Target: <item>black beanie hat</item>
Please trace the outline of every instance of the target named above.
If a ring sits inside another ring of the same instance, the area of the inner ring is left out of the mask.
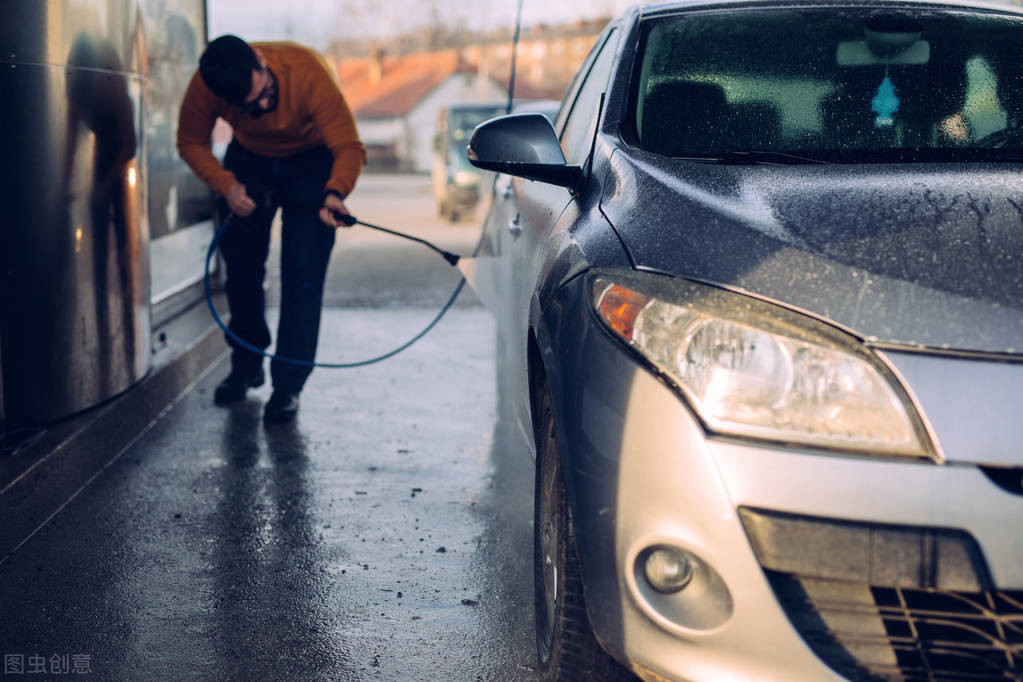
[[[242,38],[227,34],[219,37],[209,43],[199,60],[199,74],[207,86],[214,94],[235,105],[242,105],[252,89],[252,70],[258,70],[262,67],[253,49]]]

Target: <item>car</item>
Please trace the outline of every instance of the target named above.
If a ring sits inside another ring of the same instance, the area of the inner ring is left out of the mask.
[[[747,680],[902,680],[1023,679],[1023,138],[1023,14],[1010,6],[927,2],[724,2],[700,0],[630,9],[609,23],[568,90],[554,124],[535,112],[495,118],[474,129],[467,154],[475,167],[498,172],[471,283],[497,319],[500,394],[523,435],[516,447],[535,459],[534,570],[538,671],[544,679]]]
[[[453,222],[474,212],[480,198],[481,172],[468,163],[464,152],[470,135],[476,124],[507,112],[507,103],[495,102],[458,102],[442,108],[438,113],[438,120],[433,139],[433,152],[431,168],[431,179],[438,215]]]
[[[555,123],[561,104],[558,100],[543,99],[541,100],[525,100],[515,105],[510,113],[539,113],[544,115],[550,121],[552,125]]]

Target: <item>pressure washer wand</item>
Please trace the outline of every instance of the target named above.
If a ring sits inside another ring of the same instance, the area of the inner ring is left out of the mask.
[[[354,215],[348,214],[344,214],[334,209],[329,209],[335,220],[342,223],[347,226],[358,225],[417,242],[428,247],[438,253],[452,266],[456,266],[460,259],[459,255],[443,250],[427,240],[380,226],[368,223],[358,219]]]
[[[441,255],[450,265],[455,266],[459,263],[460,256],[454,253],[443,250],[427,240],[360,220],[351,214],[346,214],[332,208],[328,208],[333,218],[337,221],[347,226],[359,225],[395,236],[422,244]],[[271,207],[275,205],[272,191],[255,183],[249,183],[246,188],[248,193],[260,206]],[[320,206],[300,201],[291,201],[288,205],[309,210],[315,213],[319,211]]]
[[[220,317],[213,302],[210,280],[211,262],[216,251],[219,240],[232,221],[234,214],[229,214],[214,234],[207,250],[204,269],[203,283],[206,302],[214,321],[228,336],[241,346],[259,355],[280,361],[301,366],[340,369],[361,367],[377,363],[390,358],[408,348],[425,335],[434,327],[452,306],[466,282],[465,276],[460,277],[458,285],[441,309],[428,325],[406,342],[390,351],[366,360],[342,363],[328,363],[309,361],[274,355],[246,341],[230,330]],[[426,240],[379,226],[366,223],[350,215],[329,208],[336,221],[349,226],[356,224],[420,243],[439,253],[451,265],[456,265],[460,258],[457,254],[445,251]],[[471,258],[465,262],[472,262]]]

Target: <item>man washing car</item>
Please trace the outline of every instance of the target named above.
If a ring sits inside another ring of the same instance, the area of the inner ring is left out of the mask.
[[[334,229],[341,225],[332,212],[348,213],[344,204],[365,162],[365,151],[357,133],[353,116],[328,65],[314,50],[292,43],[249,43],[227,34],[209,43],[189,84],[181,106],[177,139],[179,154],[199,177],[223,197],[235,223],[221,237],[220,249],[227,266],[226,292],[231,315],[230,330],[255,347],[268,348],[271,338],[264,314],[264,280],[271,222],[278,208],[283,208],[281,256],[281,299],[276,351],[277,355],[311,362],[315,357],[326,269],[335,239]],[[297,415],[299,394],[312,368],[276,360],[271,363],[272,395],[263,413],[266,422],[288,422]],[[227,339],[232,348],[231,373],[217,386],[213,400],[219,405],[243,400],[248,389],[264,383],[262,356]],[[233,138],[221,164],[211,152],[210,137],[218,116],[233,126]]]

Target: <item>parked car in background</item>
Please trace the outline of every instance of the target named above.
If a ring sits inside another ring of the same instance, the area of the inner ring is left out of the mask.
[[[555,123],[560,107],[560,102],[556,100],[526,100],[519,103],[514,106],[511,113],[539,113],[544,115],[550,121],[552,125]]]
[[[534,557],[538,670],[548,679],[610,679],[632,672],[647,680],[1023,680],[1023,214],[1023,13],[1010,7],[965,4],[693,2],[630,10],[609,25],[567,92],[554,125],[530,112],[491,120],[475,129],[468,154],[475,167],[500,173],[482,239],[474,286],[498,319],[500,382],[536,462]]]
[[[474,167],[467,161],[465,151],[471,133],[475,126],[488,119],[506,113],[507,103],[484,102],[480,103],[457,103],[441,109],[433,142],[433,160],[431,171],[433,191],[439,215],[454,222],[475,210],[480,198],[481,171]]]

